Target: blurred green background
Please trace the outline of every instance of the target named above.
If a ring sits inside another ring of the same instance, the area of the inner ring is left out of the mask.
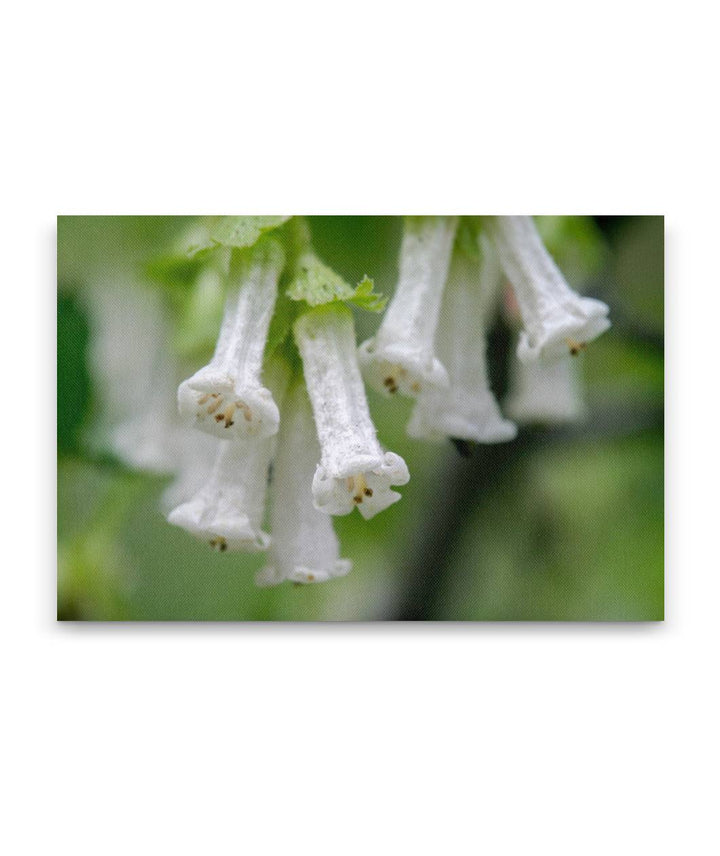
[[[475,448],[467,458],[452,447],[423,444],[404,435],[412,402],[367,394],[382,444],[405,457],[412,475],[400,502],[367,523],[356,514],[334,520],[344,556],[354,561],[351,575],[322,585],[257,589],[252,579],[265,557],[214,551],[164,520],[157,501],[170,479],[132,472],[111,457],[92,451],[88,438],[98,407],[87,350],[92,331],[84,297],[99,273],[121,265],[146,275],[154,258],[187,224],[187,218],[60,217],[58,221],[58,618],[66,620],[657,620],[663,617],[663,220],[659,217],[540,217],[538,223],[549,247],[573,287],[607,301],[614,326],[580,356],[591,414],[583,425],[523,429],[513,443]],[[310,217],[314,241],[321,258],[354,284],[368,273],[381,293],[393,294],[402,221],[391,217]],[[196,368],[203,364],[187,331],[189,298],[179,285],[176,294],[165,294],[177,324],[172,343]],[[502,398],[512,337],[500,319],[490,341],[494,389]],[[358,342],[372,333],[380,320],[373,314],[357,312]]]

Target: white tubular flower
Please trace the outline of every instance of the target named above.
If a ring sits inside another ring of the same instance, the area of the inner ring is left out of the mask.
[[[538,423],[549,424],[558,424],[581,421],[587,416],[587,410],[583,395],[579,373],[579,367],[569,355],[547,363],[541,361],[525,363],[516,358],[511,365],[509,395],[504,404],[504,411],[519,423],[524,424]]]
[[[518,346],[518,356],[524,363],[540,358],[550,359],[569,353],[574,354],[610,327],[607,304],[594,299],[580,296],[570,288],[544,246],[531,217],[525,216],[487,217],[487,227],[498,251],[501,265],[515,292],[524,326]]]
[[[444,367],[434,354],[434,341],[443,289],[447,277],[458,217],[406,217],[401,249],[399,281],[394,295],[385,313],[377,334],[360,346],[359,357],[365,379],[375,389],[387,395],[398,392],[413,398],[427,388],[448,386],[448,378]]]
[[[165,308],[161,297],[155,290],[137,285],[133,280],[119,276],[97,281],[86,292],[91,321],[90,363],[92,372],[98,385],[101,411],[98,445],[108,448],[130,467],[161,473],[171,472],[176,464],[173,436],[175,429],[174,387],[176,382],[176,369],[169,354],[169,332]]]
[[[284,254],[279,244],[271,239],[263,239],[247,252],[234,253],[230,267],[231,288],[215,353],[210,363],[181,384],[178,390],[178,403],[181,414],[190,419],[195,427],[225,439],[236,437],[267,437],[277,433],[279,421],[278,408],[269,390],[262,384],[261,375],[263,354],[277,295],[278,282],[284,262]]]
[[[311,310],[301,315],[294,325],[295,340],[302,356],[305,378],[313,410],[321,451],[321,459],[314,476],[312,489],[316,508],[333,515],[345,515],[356,506],[364,518],[369,519],[401,498],[390,486],[406,484],[410,477],[404,459],[394,453],[381,451],[369,412],[364,388],[357,361],[353,320],[348,308],[331,304]]]
[[[220,551],[231,550],[259,551],[269,547],[270,538],[261,528],[264,515],[270,463],[275,452],[277,437],[238,437],[225,442],[218,442],[216,459],[205,482],[192,497],[169,513],[168,521],[185,529],[196,537],[209,542],[212,547]],[[287,384],[288,376],[286,364],[277,361],[268,370],[268,379],[276,398],[281,399]]]
[[[170,512],[167,519],[170,523],[181,527],[196,537],[209,542],[212,547],[221,551],[234,550],[259,551],[268,548],[270,541],[269,536],[260,529],[264,515],[269,465],[274,451],[274,438],[238,438],[220,445],[216,460],[207,482],[192,498]]]
[[[489,386],[486,358],[487,343],[486,332],[497,305],[500,285],[500,270],[497,257],[488,239],[484,235],[479,245],[483,261],[473,259],[467,252],[459,249],[454,254],[443,300],[438,330],[437,352],[448,372],[450,385],[447,389],[423,391],[417,400],[407,430],[411,437],[440,442],[450,437],[484,443],[511,441],[518,432],[513,423],[502,418],[499,407]]]
[[[318,583],[346,575],[352,569],[351,561],[340,558],[338,540],[333,530],[332,517],[314,508],[312,493],[312,481],[320,454],[310,403],[303,382],[295,383],[283,406],[280,431],[278,437],[278,453],[273,465],[271,520],[272,543],[270,548],[268,565],[257,574],[256,581],[259,586],[275,585],[287,580],[298,583]]]

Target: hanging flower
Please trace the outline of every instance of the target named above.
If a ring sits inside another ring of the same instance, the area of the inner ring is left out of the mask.
[[[263,586],[275,585],[287,580],[298,583],[317,583],[345,575],[352,569],[351,561],[340,558],[338,540],[334,532],[331,517],[313,507],[312,482],[320,453],[312,412],[304,385],[300,380],[289,393],[283,405],[277,455],[273,465],[271,520],[272,541],[269,554],[269,563],[256,576],[257,584]]]
[[[210,363],[181,384],[178,391],[179,410],[194,426],[224,439],[235,437],[269,437],[277,432],[279,421],[278,407],[270,392],[262,383],[261,374],[264,350],[277,296],[278,282],[284,263],[284,251],[275,239],[264,238],[248,250],[232,252],[229,275],[231,289],[214,355]]]
[[[266,549],[270,542],[269,536],[261,529],[264,514],[270,464],[275,452],[277,437],[237,437],[225,442],[218,442],[216,459],[206,480],[193,496],[168,513],[168,521],[185,529],[196,537],[209,542],[211,546],[220,551],[231,550],[257,551]],[[280,401],[288,384],[288,368],[281,360],[273,360],[268,371],[268,382],[276,398]]]
[[[130,277],[119,272],[98,279],[87,291],[87,302],[91,321],[90,366],[97,385],[101,414],[93,444],[103,450],[109,450],[129,467],[160,473],[172,472],[177,462],[173,438],[177,420],[173,403],[177,369],[168,353],[169,329],[167,314],[161,295],[154,290],[139,285]]]
[[[192,498],[168,513],[168,521],[185,529],[197,538],[208,541],[217,550],[263,550],[269,546],[269,536],[260,529],[264,513],[269,465],[274,451],[274,438],[237,438],[220,445],[216,460],[208,480]]]
[[[305,378],[313,410],[321,451],[321,459],[314,476],[312,489],[316,507],[329,514],[340,515],[350,513],[355,506],[367,520],[401,498],[390,486],[406,484],[410,477],[404,460],[394,453],[381,451],[369,412],[364,388],[357,362],[353,319],[349,309],[339,304],[329,304],[306,312],[294,324],[294,336],[302,357]]]
[[[500,271],[497,257],[487,237],[481,236],[479,247],[468,250],[458,247],[454,253],[442,304],[437,337],[437,353],[448,372],[450,386],[444,389],[428,389],[421,393],[415,405],[408,427],[408,434],[413,437],[436,441],[454,438],[484,443],[504,442],[513,439],[517,433],[516,426],[503,418],[489,384],[486,360],[488,326],[497,307],[500,283]]]
[[[444,367],[434,354],[434,341],[443,289],[447,277],[453,243],[458,221],[458,217],[406,217],[401,249],[399,281],[394,295],[386,311],[377,334],[360,346],[359,357],[365,379],[373,387],[387,396],[397,392],[414,398],[427,388],[448,386],[448,378]]]
[[[578,365],[570,356],[566,355],[549,363],[541,361],[525,363],[516,358],[512,360],[510,374],[510,391],[503,408],[506,414],[521,424],[539,423],[556,424],[581,421],[588,413],[583,395]]]
[[[609,328],[608,307],[603,302],[579,295],[570,288],[544,246],[531,217],[525,216],[487,217],[486,224],[490,235],[497,249],[501,265],[515,292],[524,326],[518,346],[518,357],[525,362],[540,358],[548,360],[570,353],[575,355],[589,342]]]

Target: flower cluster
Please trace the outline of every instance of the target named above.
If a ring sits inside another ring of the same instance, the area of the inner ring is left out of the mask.
[[[411,478],[403,458],[381,446],[368,407],[364,382],[387,397],[397,393],[415,399],[407,431],[411,437],[436,442],[450,439],[476,443],[510,442],[520,422],[557,423],[581,418],[586,413],[573,356],[609,327],[607,305],[573,292],[545,248],[531,217],[407,217],[404,222],[397,287],[374,337],[357,346],[351,305],[377,312],[385,305],[367,278],[353,289],[315,255],[308,226],[301,218],[271,218],[220,218],[194,234],[190,252],[199,288],[220,283],[225,305],[212,359],[178,385],[178,414],[169,413],[165,394],[174,374],[162,342],[148,340],[139,352],[122,358],[145,361],[134,377],[147,376],[147,383],[134,385],[132,408],[117,406],[111,434],[113,448],[128,464],[176,473],[162,499],[169,521],[220,551],[267,551],[268,561],[257,576],[257,585],[321,582],[348,574],[352,563],[341,556],[331,517],[357,511],[366,521],[402,498],[394,489]],[[488,361],[488,334],[502,303],[509,322],[519,327],[517,349],[510,369],[510,391],[501,408],[491,388]],[[115,347],[126,333],[97,290],[96,313],[101,331],[96,349],[112,338]],[[153,316],[156,330],[163,328],[157,302],[146,297],[141,307],[128,298],[136,341]],[[108,389],[121,369],[118,360],[102,359]]]
[[[401,498],[391,487],[407,483],[409,474],[403,458],[381,448],[370,414],[358,362],[353,316],[345,303],[372,309],[382,305],[367,279],[353,290],[319,260],[312,248],[307,225],[300,221],[287,225],[282,242],[275,234],[257,235],[249,246],[232,246],[226,267],[227,295],[220,331],[212,360],[178,386],[179,412],[188,433],[210,435],[215,457],[199,480],[196,464],[181,465],[179,476],[166,494],[166,507],[172,497],[178,503],[168,510],[167,519],[221,551],[268,551],[268,561],[257,577],[257,585],[322,582],[349,573],[351,562],[341,557],[331,518],[357,510],[367,520]],[[268,493],[270,533],[262,529]]]

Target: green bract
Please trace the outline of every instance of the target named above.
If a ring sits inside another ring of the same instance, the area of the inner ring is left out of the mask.
[[[205,219],[199,226],[197,230],[193,233],[186,249],[187,255],[191,257],[205,250],[220,246],[239,249],[249,247],[255,244],[262,234],[277,228],[289,220],[291,216],[219,216]]]
[[[286,291],[288,297],[296,301],[305,301],[309,306],[314,307],[335,302],[345,302],[370,311],[379,312],[384,308],[386,301],[381,295],[374,292],[374,282],[367,276],[354,288],[332,269],[319,260],[312,250],[307,250],[299,256],[293,277]]]

